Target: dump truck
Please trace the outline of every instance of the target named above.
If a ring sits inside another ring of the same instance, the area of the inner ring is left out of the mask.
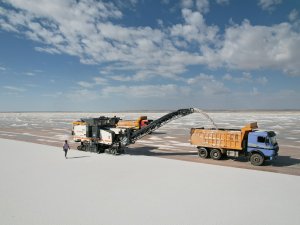
[[[153,120],[148,120],[147,116],[141,116],[136,120],[121,120],[117,123],[117,127],[122,128],[130,128],[134,130],[138,130],[150,124]]]
[[[206,158],[210,157],[215,160],[219,160],[223,156],[238,157],[243,156],[247,157],[250,161],[252,165],[259,166],[263,164],[267,160],[273,160],[277,157],[279,149],[278,144],[276,140],[276,135],[274,131],[269,131],[257,130],[257,122],[256,122],[245,125],[242,129],[227,129],[217,128],[219,129],[212,128],[208,129],[200,128],[192,128],[191,131],[191,139],[190,137],[191,144],[197,146],[198,150],[198,155],[202,158]]]

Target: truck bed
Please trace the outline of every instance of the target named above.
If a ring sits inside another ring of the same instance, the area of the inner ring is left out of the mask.
[[[242,150],[242,131],[237,129],[212,129],[196,128],[192,128],[191,131],[191,144],[194,145],[202,147],[212,148],[231,149],[238,150]]]

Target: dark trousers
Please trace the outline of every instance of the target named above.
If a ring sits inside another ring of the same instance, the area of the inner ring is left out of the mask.
[[[67,156],[68,149],[64,149],[65,155],[66,158]]]

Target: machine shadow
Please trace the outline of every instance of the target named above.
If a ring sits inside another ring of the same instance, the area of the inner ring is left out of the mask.
[[[157,131],[153,131],[150,135],[162,135],[167,133],[165,132]]]
[[[154,150],[158,149],[158,147],[154,147],[148,146],[150,147],[143,146],[145,147],[130,148],[126,149],[126,154],[131,155],[136,155],[153,156],[181,156],[194,155],[197,153],[187,152],[154,152]]]
[[[76,157],[69,157],[66,159],[77,159],[89,157],[91,156],[78,156]]]

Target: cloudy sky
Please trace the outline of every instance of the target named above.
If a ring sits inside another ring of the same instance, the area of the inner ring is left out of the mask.
[[[296,0],[158,0],[121,0],[107,1],[85,0],[0,0],[0,111],[66,111],[99,111],[175,109],[186,107],[196,107],[206,109],[300,109],[300,1]]]

